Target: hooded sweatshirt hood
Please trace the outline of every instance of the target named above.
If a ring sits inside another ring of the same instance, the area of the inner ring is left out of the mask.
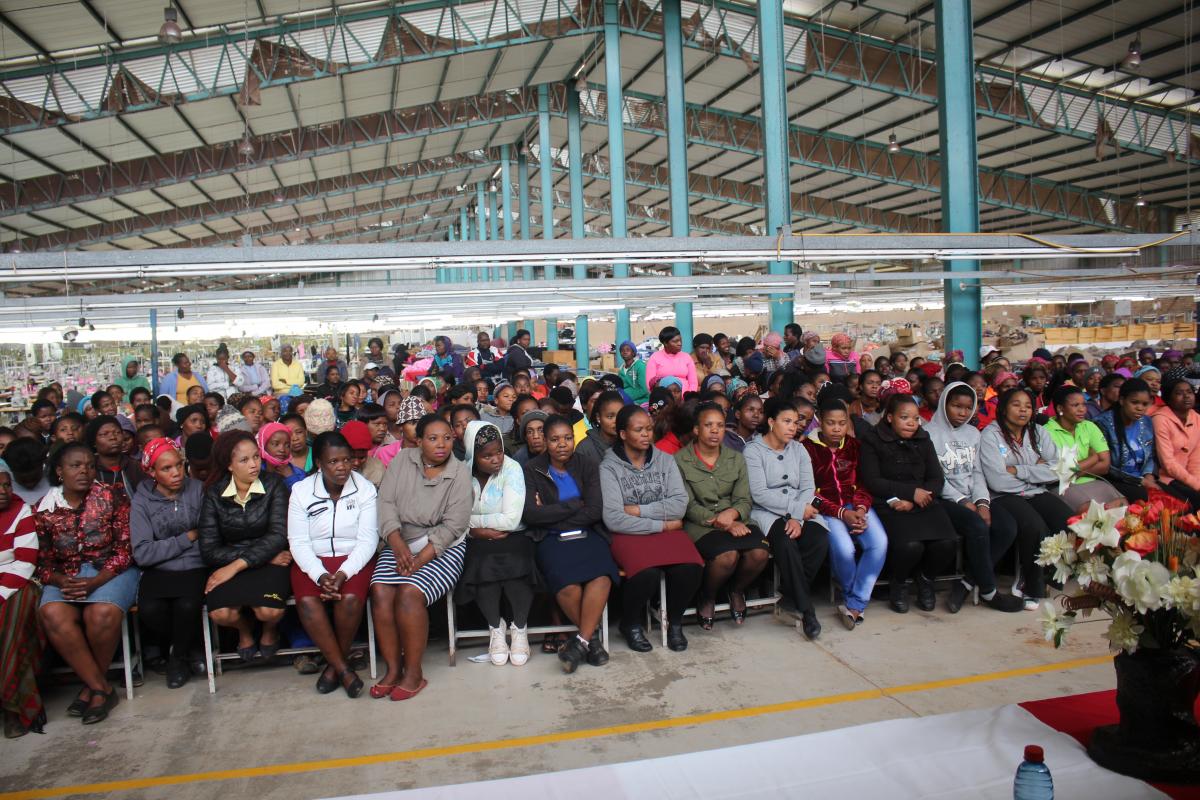
[[[969,385],[956,380],[945,387],[939,399],[938,406],[931,419],[924,427],[931,439],[945,475],[942,497],[953,502],[965,500],[971,502],[990,499],[978,455],[980,432],[970,421],[978,408],[978,398]],[[972,410],[966,423],[956,427],[950,421],[945,411],[951,392],[958,387],[965,387],[971,394]]]
[[[127,373],[128,365],[132,363],[138,363],[140,368],[141,364],[141,359],[136,356],[131,356],[123,359],[118,373],[113,382],[113,384],[121,386],[127,398],[132,390],[139,387],[151,390],[150,384],[148,380],[141,370],[132,378],[127,377]]]
[[[473,469],[473,463],[476,438],[481,430],[489,427],[494,429],[497,441],[502,441],[502,435],[498,426],[490,422],[473,420],[469,422],[463,436],[463,440],[465,456],[464,461],[469,469]]]

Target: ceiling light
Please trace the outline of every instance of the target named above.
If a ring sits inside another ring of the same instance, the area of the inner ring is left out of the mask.
[[[240,154],[247,157],[252,157],[255,153],[255,148],[254,144],[251,140],[247,131],[237,148]]]
[[[9,252],[13,254],[18,254],[22,252],[22,250],[18,242],[14,241],[10,247]]]
[[[178,12],[173,6],[169,6],[164,9],[163,13],[164,21],[158,33],[158,41],[163,44],[176,44],[181,41],[182,31],[178,23]]]
[[[274,202],[281,203],[285,201],[285,193],[281,190],[276,190],[273,196]]]
[[[900,145],[895,134],[893,133],[888,136],[888,144],[887,148],[889,153],[899,153],[901,149]]]
[[[78,327],[86,327],[87,321],[85,317],[81,316],[78,321]]]
[[[94,324],[89,323],[87,327],[89,331],[95,331],[95,327]]]
[[[1135,202],[1135,207],[1143,207],[1147,206],[1147,202],[1142,193],[1140,192],[1136,195]]]
[[[70,329],[62,334],[62,339],[67,342],[73,342],[76,340],[78,333],[75,329]]]
[[[186,316],[183,307],[179,307],[176,311],[176,315],[177,319],[182,319]]]
[[[1131,68],[1138,68],[1141,64],[1141,44],[1140,37],[1133,39],[1129,44],[1127,54],[1122,62],[1124,66]]]

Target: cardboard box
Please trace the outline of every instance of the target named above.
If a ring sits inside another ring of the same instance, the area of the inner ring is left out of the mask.
[[[544,363],[553,363],[562,366],[568,366],[573,368],[575,364],[575,355],[573,351],[563,350],[552,350],[546,349],[541,356]]]

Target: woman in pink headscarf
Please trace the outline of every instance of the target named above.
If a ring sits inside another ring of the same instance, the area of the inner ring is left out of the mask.
[[[291,428],[285,424],[277,422],[270,422],[263,425],[255,436],[266,471],[274,472],[282,478],[287,489],[307,476],[305,472],[291,463]]]
[[[838,333],[831,336],[830,345],[826,357],[826,370],[832,380],[843,384],[849,374],[858,374],[860,369],[859,354],[853,351],[850,337],[844,333]]]

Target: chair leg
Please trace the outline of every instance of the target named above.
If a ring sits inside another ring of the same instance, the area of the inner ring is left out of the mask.
[[[665,574],[660,578],[660,598],[659,619],[661,631],[662,643],[663,648],[667,647],[667,628],[668,622],[667,599],[667,590]]]
[[[129,626],[129,615],[125,614],[122,618],[122,626],[121,630],[122,638],[122,657],[127,699],[132,700],[134,696],[134,692],[132,670],[132,659]]]
[[[608,610],[608,606],[606,602],[602,612],[601,631],[602,646],[607,652],[609,649],[609,631]]]
[[[455,605],[452,597],[448,595],[446,598],[448,631],[449,653],[449,666],[456,666],[456,652],[457,634],[455,620]]]
[[[215,676],[214,671],[214,657],[211,624],[206,607],[202,607],[202,626],[204,645],[206,669],[209,693],[214,694],[216,690]]]
[[[372,608],[369,597],[366,604],[368,643],[368,652],[370,671],[370,675],[373,681],[377,679],[377,658],[375,640],[375,631],[373,623]]]
[[[138,622],[136,612],[133,612],[132,616],[133,620],[133,641],[135,653],[137,670],[144,678],[145,674],[143,658],[143,651],[140,633],[140,625]]]

